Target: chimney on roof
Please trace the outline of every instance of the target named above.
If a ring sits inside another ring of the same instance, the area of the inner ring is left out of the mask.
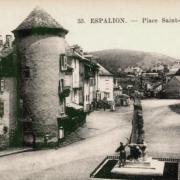
[[[6,35],[6,41],[5,46],[9,48],[13,47],[12,46],[12,42],[13,40],[12,35]]]

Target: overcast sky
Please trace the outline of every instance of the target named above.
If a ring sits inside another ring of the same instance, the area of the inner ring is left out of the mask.
[[[161,18],[180,18],[180,1],[176,0],[136,0],[70,0],[4,0],[0,0],[0,33],[4,36],[9,33],[19,25],[36,6],[41,7],[54,17],[59,23],[69,30],[69,32],[66,37],[69,44],[79,44],[86,51],[90,51],[116,48],[155,52],[162,53],[173,57],[180,58],[180,23],[161,23]],[[90,18],[121,18],[121,17],[126,19],[127,23],[111,24],[90,24]],[[142,24],[142,17],[154,18],[158,19],[160,23]],[[77,19],[83,18],[86,22],[82,24],[77,23]],[[138,20],[138,22],[131,22],[131,20]]]

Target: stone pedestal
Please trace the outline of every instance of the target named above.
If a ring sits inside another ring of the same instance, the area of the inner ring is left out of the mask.
[[[136,175],[143,176],[163,176],[164,168],[164,162],[152,159],[150,157],[145,160],[137,159],[139,160],[127,160],[125,165],[123,167],[119,167],[119,161],[111,171],[111,173],[122,175],[133,175],[138,176]]]

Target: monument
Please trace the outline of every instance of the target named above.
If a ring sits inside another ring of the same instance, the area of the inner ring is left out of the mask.
[[[132,130],[130,140],[128,144],[127,144],[130,149],[130,153],[125,163],[118,162],[111,171],[112,174],[125,175],[130,175],[139,176],[137,175],[144,176],[163,176],[164,168],[164,162],[152,159],[152,157],[148,157],[147,154],[147,145],[144,140],[145,138],[145,133],[143,128],[144,126],[143,114],[142,109],[141,101],[139,95],[136,93],[134,97],[134,113],[132,123]],[[120,151],[120,157],[122,153]],[[120,160],[121,162],[121,156],[120,158],[119,162]]]

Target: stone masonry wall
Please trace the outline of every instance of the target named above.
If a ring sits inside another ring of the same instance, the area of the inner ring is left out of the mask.
[[[44,136],[46,133],[53,137],[57,137],[58,130],[57,127],[57,120],[59,109],[58,85],[60,76],[59,71],[59,57],[61,53],[65,53],[65,47],[64,38],[56,36],[46,35],[32,35],[26,37],[22,39],[16,39],[17,46],[17,50],[18,48],[20,54],[22,71],[21,75],[22,79],[20,87],[22,87],[21,91],[26,104],[33,120],[33,127],[36,138]],[[26,66],[30,68],[30,77],[25,79],[25,75],[23,72]]]

